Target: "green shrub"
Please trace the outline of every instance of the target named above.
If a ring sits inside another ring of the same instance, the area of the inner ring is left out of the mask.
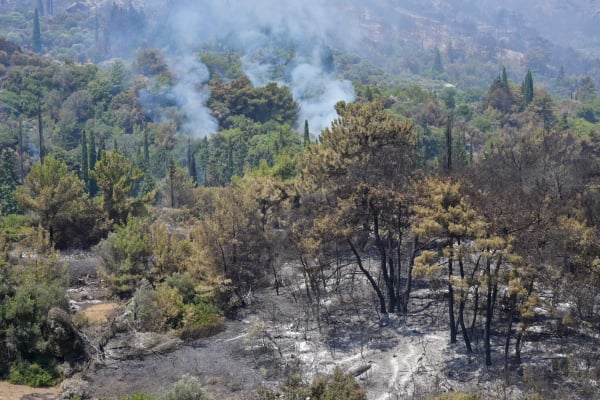
[[[164,393],[158,398],[161,400],[209,400],[210,398],[203,390],[200,381],[194,377],[186,374],[177,382],[173,385],[171,389]]]
[[[441,395],[439,395],[430,399],[431,400],[479,400],[479,396],[476,394],[469,394],[467,393],[457,392],[455,393],[449,393]]]
[[[35,387],[49,387],[55,385],[59,380],[59,375],[56,369],[52,365],[45,366],[35,363],[31,364],[24,362],[18,362],[11,365],[9,376],[9,381],[11,384],[24,385]]]
[[[119,397],[119,399],[117,400],[156,400],[156,396],[146,393],[136,393],[134,394],[128,395],[123,397]]]
[[[309,398],[313,400],[336,400],[340,399],[349,400],[367,400],[366,392],[355,379],[351,374],[345,374],[337,367],[332,376],[322,377],[317,378],[309,385],[305,383],[297,376],[291,376],[280,387],[279,392],[264,388],[258,389],[257,396],[259,400],[266,400],[287,399],[292,400]]]
[[[184,307],[184,311],[183,326],[178,335],[184,340],[193,340],[202,337],[212,336],[222,330],[224,325],[223,318],[220,314],[216,306],[206,302],[200,302],[197,304],[186,304]]]

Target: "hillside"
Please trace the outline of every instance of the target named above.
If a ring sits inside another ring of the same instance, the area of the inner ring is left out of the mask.
[[[202,399],[427,400],[559,398],[573,400],[598,398],[600,326],[600,103],[594,2],[430,2],[256,1],[25,1],[0,0],[0,380],[50,389],[66,399],[177,400],[189,397]],[[568,36],[546,28],[557,17],[574,24]]]

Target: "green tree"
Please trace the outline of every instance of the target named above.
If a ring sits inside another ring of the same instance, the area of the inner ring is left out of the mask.
[[[82,133],[81,138],[81,144],[80,167],[80,176],[84,183],[85,188],[88,193],[90,193],[90,181],[89,176],[88,153],[87,138],[85,134],[86,133]]]
[[[49,233],[51,242],[55,244],[63,240],[63,233],[87,208],[87,198],[83,182],[76,174],[69,172],[66,164],[50,155],[46,157],[45,164],[35,163],[26,178],[23,186],[19,187],[15,193],[16,198],[22,208],[33,212],[38,218],[40,223]]]
[[[38,10],[36,7],[34,14],[33,26],[32,47],[33,52],[40,54],[42,51],[42,44],[40,24]]]
[[[501,77],[501,81],[503,86],[508,89],[509,87],[507,75],[506,69],[507,68],[503,67]]]
[[[110,151],[108,152],[103,152],[101,158],[96,164],[95,170],[91,172],[91,177],[95,179],[102,193],[102,208],[107,218],[114,224],[119,224],[125,221],[130,213],[136,214],[142,211],[144,203],[154,197],[152,193],[141,199],[136,199],[132,197],[132,191],[137,181],[142,178],[143,174],[141,170],[134,168],[129,159],[124,155],[116,151]]]
[[[524,106],[528,106],[533,100],[534,94],[534,88],[531,70],[528,70],[522,87],[524,99]]]
[[[16,213],[19,210],[18,205],[14,197],[14,192],[17,187],[19,181],[17,169],[16,154],[11,148],[4,148],[0,154],[0,215],[4,215]]]
[[[303,145],[306,146],[309,144],[310,144],[310,138],[309,125],[308,120],[305,120],[304,124],[304,128]]]
[[[444,69],[442,61],[441,54],[439,50],[440,49],[436,47],[434,55],[434,60],[432,68],[433,73],[437,75],[438,75],[444,72]]]
[[[95,140],[94,133],[92,129],[88,130],[87,149],[87,158],[88,168],[90,171],[94,171],[97,160],[97,156]],[[88,173],[89,185],[89,191],[90,197],[94,197],[98,191],[98,187],[96,181]]]
[[[385,321],[388,311],[393,312],[404,308],[400,275],[404,249],[402,245],[407,243],[408,207],[412,182],[415,172],[416,143],[411,122],[395,120],[379,102],[360,104],[346,104],[342,102],[335,106],[340,117],[330,128],[323,130],[320,143],[308,147],[299,163],[299,171],[305,195],[311,199],[310,193],[322,193],[322,199],[310,205],[307,211],[314,219],[305,239],[301,239],[306,252],[318,252],[336,244],[343,246],[352,252],[360,269],[369,281],[379,300],[379,307]],[[383,279],[381,287],[363,263],[363,259],[370,250],[378,253],[379,271]]]

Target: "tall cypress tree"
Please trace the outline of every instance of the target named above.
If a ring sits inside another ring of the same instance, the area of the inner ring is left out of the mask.
[[[42,16],[44,16],[44,8],[42,0],[38,0],[37,3],[37,10],[39,11],[39,15]]]
[[[149,143],[148,134],[146,129],[144,129],[143,134],[143,158],[144,166],[145,170],[148,170],[150,165],[149,150]],[[189,147],[189,142],[188,145]]]
[[[306,146],[310,143],[310,138],[309,125],[308,120],[305,120],[304,128],[304,132],[303,145]]]
[[[96,157],[97,162],[101,160],[102,158],[103,152],[107,151],[106,150],[106,142],[104,138],[102,137],[100,141],[98,150],[97,155],[97,159]]]
[[[527,106],[532,102],[534,96],[533,83],[532,75],[531,70],[528,70],[524,81],[523,86],[524,105]]]
[[[432,71],[437,74],[442,73],[444,70],[441,57],[441,54],[438,47],[437,49],[436,47],[435,52],[434,62],[433,64]]]
[[[0,215],[5,215],[19,212],[19,208],[13,194],[19,182],[17,170],[16,155],[15,151],[9,148],[5,148],[0,154]]]
[[[506,88],[508,88],[509,87],[508,82],[507,75],[505,67],[503,67],[502,72],[501,79],[502,85]]]
[[[88,163],[88,170],[94,170],[96,165],[97,157],[94,134],[91,129],[88,134],[88,157],[87,155]],[[89,192],[91,197],[95,196],[98,190],[98,186],[94,178],[89,177]]]
[[[33,27],[32,48],[33,52],[40,54],[42,50],[41,37],[41,32],[39,18],[38,10],[36,7],[34,15]]]
[[[88,159],[89,153],[88,155],[87,139],[84,131],[81,136],[81,161],[80,159],[81,164],[80,169],[81,167],[81,178],[84,182],[86,190],[89,192],[90,191],[89,168]]]

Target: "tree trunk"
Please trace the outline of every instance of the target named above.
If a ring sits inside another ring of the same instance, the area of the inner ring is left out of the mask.
[[[464,321],[464,314],[466,299],[466,295],[464,292],[462,282],[461,283],[461,287],[459,307],[459,323],[465,344],[467,353],[471,354],[473,351],[472,349],[468,331],[467,330]],[[458,261],[459,265],[459,269],[461,280],[465,279],[464,265],[463,261],[462,256],[459,256]],[[458,243],[460,246],[460,241]]]
[[[448,260],[448,302],[449,316],[450,338],[450,343],[454,344],[457,340],[457,333],[455,317],[454,310],[454,291],[452,283],[453,269],[453,252],[451,253]]]
[[[415,236],[413,243],[413,246],[411,252],[411,256],[408,264],[407,271],[407,280],[406,285],[403,296],[402,307],[403,307],[402,312],[407,314],[408,310],[408,305],[412,288],[412,273],[416,256],[417,256],[418,242],[418,236]]]
[[[23,184],[24,182],[25,176],[24,167],[24,163],[23,156],[24,152],[23,145],[23,135],[22,118],[23,117],[19,116],[18,125],[18,129],[19,151],[19,163],[20,183]]]
[[[359,269],[361,270],[368,280],[376,293],[380,303],[380,311],[383,315],[387,317],[387,309],[385,299],[385,297],[381,291],[377,283],[369,272],[369,271],[364,268],[360,255],[353,244],[349,239],[348,243],[352,251],[355,256]]]
[[[509,384],[510,373],[508,365],[509,365],[509,355],[510,343],[512,332],[512,328],[514,316],[514,310],[516,306],[516,300],[515,296],[511,296],[510,309],[508,320],[508,325],[507,329],[506,336],[504,351],[504,364],[505,380],[506,384]]]
[[[44,153],[44,149],[43,130],[43,126],[42,115],[41,104],[39,104],[38,107],[38,127],[39,143],[40,161],[43,165]]]
[[[376,208],[370,203],[369,207],[373,217],[374,230],[375,239],[377,247],[379,251],[380,259],[380,266],[384,281],[386,285],[388,293],[389,303],[388,312],[394,312],[395,308],[395,295],[393,282],[387,267],[388,263],[388,259],[387,254],[383,240],[381,238],[379,231],[379,226],[378,213]]]
[[[486,263],[487,287],[486,306],[486,316],[484,334],[484,344],[486,364],[488,366],[492,365],[491,358],[491,346],[490,339],[491,323],[493,315],[493,306],[492,302],[493,294],[493,286],[491,272],[491,260],[487,260]]]

